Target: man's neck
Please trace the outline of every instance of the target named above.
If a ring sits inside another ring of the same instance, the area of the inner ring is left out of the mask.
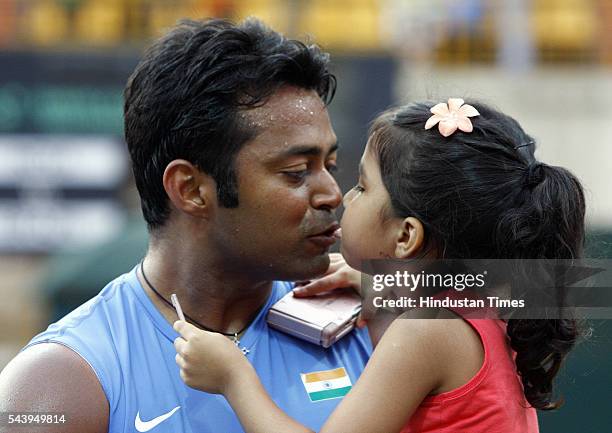
[[[269,297],[272,286],[272,281],[252,281],[246,276],[233,272],[227,272],[217,264],[208,262],[205,258],[198,258],[176,254],[165,254],[163,249],[150,249],[143,263],[144,272],[149,282],[162,297],[169,301],[171,293],[176,293],[185,314],[206,327],[219,332],[230,333],[238,332],[249,325]],[[177,320],[175,311],[158,297],[143,277],[139,268],[139,279],[146,293],[158,309],[170,323]]]

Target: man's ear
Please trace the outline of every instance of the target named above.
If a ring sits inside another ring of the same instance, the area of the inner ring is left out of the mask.
[[[423,248],[425,235],[422,223],[417,218],[409,217],[401,221],[401,222],[396,240],[395,257],[403,259],[414,256]]]
[[[164,188],[170,200],[175,207],[194,217],[207,218],[216,205],[216,182],[210,176],[203,173],[189,161],[178,159],[170,162],[165,169],[163,177],[163,182]]]

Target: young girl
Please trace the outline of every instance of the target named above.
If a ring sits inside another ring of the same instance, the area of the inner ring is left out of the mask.
[[[504,258],[523,259],[551,258],[570,259],[581,255],[584,236],[584,196],[579,181],[565,169],[544,164],[534,159],[534,140],[511,118],[481,103],[466,104],[460,99],[450,99],[447,104],[417,103],[388,111],[374,121],[360,165],[360,181],[344,198],[345,211],[342,220],[342,254],[350,266],[359,270],[362,260],[385,257],[402,259],[437,258],[460,259]],[[455,319],[456,313],[445,310],[447,319],[420,321],[418,308],[403,314],[414,320],[394,320],[380,337],[373,335],[375,350],[360,379],[323,426],[321,432],[359,432],[538,433],[536,410],[554,409],[558,405],[553,398],[552,382],[566,354],[572,349],[579,334],[575,320],[533,320]],[[284,414],[270,399],[249,362],[227,338],[198,329],[180,320],[174,327],[181,335],[175,343],[182,379],[191,387],[225,396],[247,432],[300,432],[311,431]]]

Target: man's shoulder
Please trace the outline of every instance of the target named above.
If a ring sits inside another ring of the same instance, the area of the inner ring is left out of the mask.
[[[87,368],[92,371],[109,399],[109,401],[118,385],[114,372],[119,368],[120,359],[116,357],[118,340],[127,337],[121,333],[125,328],[130,305],[133,301],[130,286],[130,274],[124,274],[111,281],[94,297],[51,325],[44,331],[34,337],[30,341],[22,350],[20,354],[46,354],[46,358],[53,357],[53,362],[62,364],[66,356],[78,356]]]
[[[60,412],[68,422],[62,431],[69,432],[87,431],[94,432],[98,431],[103,432],[107,430],[109,411],[109,405],[103,390],[96,376],[87,363],[80,356],[69,349],[57,344],[50,343],[32,346],[17,355],[0,374],[0,411],[9,412]],[[49,426],[49,431],[42,427],[41,432],[54,431],[57,426]],[[0,432],[4,431],[0,425]]]
[[[128,286],[131,284],[130,274],[123,274],[111,281],[95,296],[72,311],[56,322],[51,324],[47,329],[33,338],[29,344],[33,344],[56,337],[59,337],[74,332],[85,332],[90,328],[94,328],[98,334],[104,331],[103,323],[112,321],[119,314],[124,311],[121,307],[130,301],[131,294]]]
[[[110,337],[113,333],[113,328],[124,323],[129,310],[128,306],[134,302],[134,291],[132,287],[136,278],[133,271],[122,275],[111,281],[95,296],[72,311],[56,322],[49,325],[47,329],[32,338],[26,347],[45,342],[58,342],[75,350],[72,343],[91,344],[98,346],[105,344],[106,336]]]

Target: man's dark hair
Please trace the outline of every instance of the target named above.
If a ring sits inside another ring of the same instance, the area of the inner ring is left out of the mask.
[[[219,19],[200,21],[184,20],[149,48],[129,79],[124,94],[125,137],[132,161],[136,185],[140,194],[143,213],[150,231],[163,226],[169,214],[168,197],[164,189],[162,179],[165,168],[174,159],[186,159],[216,180],[218,200],[221,205],[229,208],[238,206],[237,181],[234,166],[235,156],[245,143],[255,137],[258,131],[248,125],[248,121],[239,115],[240,110],[262,105],[281,85],[290,85],[309,90],[315,90],[327,105],[333,98],[336,86],[336,79],[328,70],[329,56],[316,46],[285,38],[258,20],[250,18],[239,24]]]

